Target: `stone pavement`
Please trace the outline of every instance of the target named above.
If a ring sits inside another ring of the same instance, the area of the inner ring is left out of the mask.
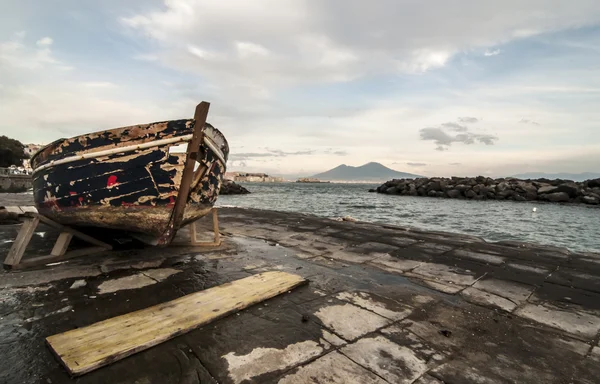
[[[600,254],[574,254],[562,249],[506,242],[489,244],[476,237],[362,223],[340,222],[305,215],[228,208],[220,210],[221,228],[227,240],[224,247],[205,251],[186,247],[127,249],[92,256],[34,270],[6,272],[0,275],[0,376],[0,383],[245,383],[415,383],[419,384],[498,383],[569,383],[590,384],[600,382]],[[284,270],[309,278],[309,284],[83,376],[72,380],[43,343],[47,336],[169,300],[230,281],[268,270]],[[0,226],[0,254],[5,254],[16,231],[18,226]],[[37,253],[50,245],[51,230],[35,236]]]

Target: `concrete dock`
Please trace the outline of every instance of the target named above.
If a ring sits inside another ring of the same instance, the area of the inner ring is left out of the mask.
[[[419,384],[502,383],[568,383],[589,384],[600,383],[600,254],[576,254],[564,249],[517,243],[488,243],[476,237],[364,223],[342,222],[299,214],[226,208],[218,210],[225,243],[219,248],[170,247],[165,249],[130,247],[31,270],[2,272],[0,283],[0,383],[415,383]],[[45,337],[269,270],[281,270],[307,277],[309,284],[72,380],[44,343]],[[53,243],[52,230],[40,226],[30,250],[40,254]],[[19,225],[0,225],[0,255],[5,255]]]

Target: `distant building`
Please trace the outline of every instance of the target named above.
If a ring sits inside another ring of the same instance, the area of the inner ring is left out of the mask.
[[[319,179],[315,178],[300,178],[295,182],[300,183],[330,183],[330,181],[320,181]]]
[[[24,151],[24,152],[27,157],[27,158],[23,160],[23,169],[24,169],[26,173],[32,173],[32,169],[30,165],[29,159],[38,151],[43,147],[43,145],[37,144],[25,144]]]
[[[284,181],[282,177],[277,177],[269,176],[268,174],[260,173],[233,172],[225,172],[225,178],[236,182],[282,182]]]
[[[43,145],[37,144],[26,144],[24,150],[25,154],[29,157],[30,157],[38,151],[43,147]]]

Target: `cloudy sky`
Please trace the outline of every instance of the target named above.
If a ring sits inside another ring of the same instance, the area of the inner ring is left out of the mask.
[[[47,143],[58,138],[120,126],[193,116],[194,105],[203,100],[211,102],[209,121],[224,132],[231,146],[229,169],[259,171],[282,174],[319,172],[344,163],[352,166],[375,160],[398,170],[429,175],[507,175],[532,171],[563,172],[599,171],[600,167],[600,1],[594,0],[413,1],[409,0],[381,0],[370,3],[356,0],[242,0],[216,1],[194,0],[63,1],[1,0],[4,18],[0,26],[0,133],[28,143]]]

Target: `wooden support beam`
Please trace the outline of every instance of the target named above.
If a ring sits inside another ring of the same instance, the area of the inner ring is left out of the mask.
[[[63,256],[66,252],[71,241],[73,237],[73,234],[69,232],[61,232],[51,252],[52,257],[53,256]]]
[[[210,105],[210,103],[203,101],[196,108],[194,118],[195,119],[193,136],[188,144],[187,149],[186,161],[184,167],[178,193],[169,224],[165,232],[158,241],[158,245],[164,246],[170,244],[181,224],[188,199],[194,174],[194,168],[201,145],[204,139],[204,129]]]
[[[40,221],[47,225],[57,229],[63,232],[68,232],[72,234],[76,237],[95,245],[105,248],[107,250],[111,250],[112,246],[74,229],[70,227],[65,226],[55,222],[52,220],[40,215],[38,215]]]
[[[55,222],[30,210],[22,210],[23,224],[7,256],[4,261],[4,267],[8,269],[16,269],[45,264],[65,260],[71,258],[113,249],[111,245],[98,240],[74,229]],[[41,222],[51,227],[61,230],[61,232],[53,247],[50,255],[31,258],[24,260],[22,258],[36,228]],[[94,245],[94,246],[75,250],[68,252],[69,245],[73,237],[77,237]]]
[[[221,245],[217,209],[213,208],[211,213],[212,217],[213,231],[213,242],[205,242],[197,240],[197,231],[196,222],[194,222],[190,225],[191,239],[191,244],[194,246],[206,246],[208,247],[213,246],[217,246]]]
[[[4,261],[4,265],[7,267],[11,267],[20,263],[22,257],[40,220],[38,215],[32,217],[25,217],[21,228],[7,256]]]
[[[22,261],[18,264],[11,266],[11,269],[24,269],[29,267],[43,265],[63,261],[68,259],[82,256],[86,256],[92,254],[102,252],[107,250],[102,247],[93,246],[74,250],[67,252],[61,256],[56,256],[52,255],[36,257]]]
[[[71,375],[81,375],[178,336],[218,319],[288,291],[307,282],[300,276],[279,271],[274,271],[255,275],[181,297],[171,301],[102,321],[91,325],[48,337],[46,342]]]

